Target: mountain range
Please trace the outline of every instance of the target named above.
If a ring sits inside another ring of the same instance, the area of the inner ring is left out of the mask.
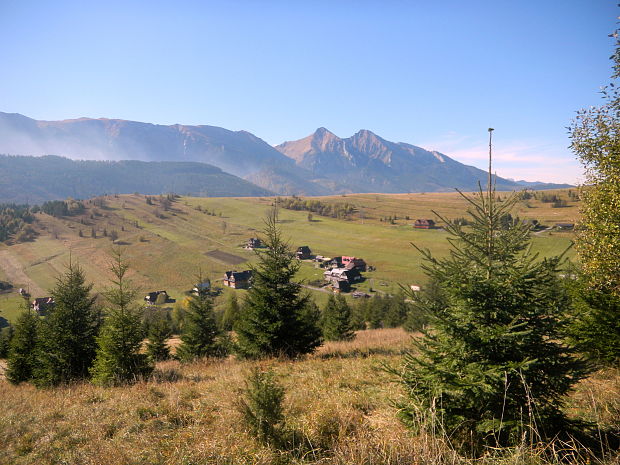
[[[19,155],[57,155],[78,160],[133,160],[149,162],[197,162],[209,164],[252,183],[267,191],[285,195],[321,195],[362,192],[384,193],[450,191],[456,188],[463,190],[476,190],[479,182],[485,183],[487,173],[475,167],[462,164],[444,154],[400,142],[390,142],[367,130],[362,130],[348,138],[340,138],[325,128],[320,128],[307,137],[299,140],[286,142],[274,147],[247,131],[232,131],[214,126],[160,125],[115,119],[98,119],[86,118],[58,121],[38,121],[19,114],[0,112],[0,153]],[[497,177],[497,190],[521,189],[523,185],[518,182]],[[566,185],[536,183],[529,188],[558,188]]]

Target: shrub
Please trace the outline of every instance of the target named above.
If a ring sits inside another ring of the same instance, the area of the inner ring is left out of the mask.
[[[279,446],[283,438],[284,420],[283,403],[285,392],[284,388],[275,380],[275,374],[271,371],[262,371],[258,368],[254,368],[245,379],[245,389],[242,396],[239,400],[237,406],[242,416],[243,423],[251,435],[260,441],[270,445]]]

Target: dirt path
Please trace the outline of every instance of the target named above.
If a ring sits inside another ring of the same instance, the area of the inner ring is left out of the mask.
[[[0,267],[6,275],[9,281],[16,287],[21,287],[25,288],[34,296],[42,296],[47,293],[42,289],[30,278],[25,274],[23,265],[7,250],[0,250]]]

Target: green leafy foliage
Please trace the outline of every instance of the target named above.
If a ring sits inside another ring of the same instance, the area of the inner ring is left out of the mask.
[[[14,333],[10,343],[7,364],[7,369],[5,373],[6,379],[12,383],[17,384],[32,379],[34,369],[37,363],[36,358],[36,351],[39,323],[39,318],[28,306],[21,314],[18,318],[14,326]]]
[[[128,266],[123,260],[120,251],[116,251],[111,270],[115,277],[112,282],[113,286],[106,291],[105,295],[109,304],[106,309],[107,313],[103,327],[97,339],[98,348],[95,361],[91,371],[93,383],[103,385],[115,385],[134,382],[141,378],[149,375],[154,368],[145,354],[141,352],[143,334],[141,326],[141,317],[138,311],[132,305],[137,293],[125,276],[127,272]]]
[[[355,337],[355,333],[352,328],[351,319],[351,311],[344,297],[339,295],[337,298],[331,294],[321,316],[321,325],[324,339],[330,341],[344,341],[351,340]]]
[[[581,261],[582,271],[575,295],[575,321],[571,328],[571,335],[582,351],[600,362],[613,364],[620,360],[620,246],[620,91],[612,84],[603,90],[604,105],[580,111],[570,130],[571,148],[585,167],[587,183],[580,189],[581,207],[581,218],[575,245]],[[620,75],[620,41],[616,32],[616,51],[612,57],[614,61],[614,82]]]
[[[620,208],[620,92],[613,84],[602,92],[606,103],[601,106],[579,111],[570,131],[571,148],[586,169],[586,184],[579,190],[582,201],[580,226],[576,243],[576,247],[581,259],[584,271],[592,287],[620,295]],[[616,70],[618,69],[620,54],[614,54]],[[616,44],[620,50],[620,40]]]
[[[430,252],[421,250],[425,259],[424,268],[430,279],[440,287],[438,302],[425,308],[431,327],[422,331],[423,337],[414,339],[414,351],[407,354],[401,370],[395,370],[407,393],[407,398],[401,404],[401,417],[410,427],[419,428],[421,417],[432,411],[441,419],[454,443],[470,451],[480,451],[483,445],[506,445],[552,437],[568,430],[571,424],[562,412],[564,396],[584,374],[583,366],[560,340],[566,323],[562,318],[569,306],[569,299],[557,275],[560,258],[540,260],[528,253],[529,227],[518,222],[505,230],[500,219],[516,201],[515,196],[497,206],[492,190],[487,195],[481,191],[474,198],[464,196],[470,203],[471,227],[446,222],[452,248],[448,258],[436,259]]]
[[[258,264],[252,268],[253,274],[253,282],[245,301],[242,313],[235,327],[239,355],[248,358],[275,356],[294,357],[311,352],[321,344],[321,333],[316,316],[307,305],[309,297],[301,294],[301,285],[292,281],[300,266],[286,242],[282,239],[280,230],[277,225],[277,213],[275,209],[265,220],[265,251],[258,254]]]
[[[96,340],[101,324],[101,313],[95,305],[95,297],[91,294],[92,284],[86,284],[83,270],[77,264],[70,262],[64,275],[57,278],[56,285],[52,291],[55,304],[41,324],[38,350],[39,354],[37,367],[35,371],[35,383],[42,386],[49,386],[87,377],[95,357],[97,344]]]

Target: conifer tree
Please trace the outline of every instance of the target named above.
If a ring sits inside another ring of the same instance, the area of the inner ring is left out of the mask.
[[[559,257],[541,260],[529,253],[529,227],[521,222],[502,230],[500,219],[516,201],[516,196],[497,205],[490,180],[488,190],[471,197],[462,195],[470,205],[471,227],[445,221],[452,248],[448,257],[437,259],[429,251],[422,251],[425,261],[424,270],[440,287],[445,304],[427,308],[431,329],[422,331],[424,337],[414,340],[415,351],[406,355],[399,377],[409,396],[401,405],[401,416],[413,429],[425,424],[420,418],[434,409],[452,440],[471,451],[485,444],[503,445],[552,437],[569,429],[569,422],[562,411],[564,396],[585,373],[571,351],[560,342],[565,322],[562,318],[570,302],[557,275]]]
[[[403,325],[407,317],[409,307],[405,300],[404,294],[400,293],[388,299],[386,311],[383,320],[384,327],[391,328],[399,327]]]
[[[301,294],[301,285],[292,281],[300,266],[287,244],[283,239],[277,224],[278,216],[275,208],[265,219],[265,251],[258,253],[258,264],[252,267],[253,275],[252,287],[248,292],[241,315],[235,326],[239,356],[250,358],[256,358],[272,356],[294,357],[311,352],[321,343],[320,329],[316,320],[312,320],[313,310],[306,305],[310,297]]]
[[[111,270],[114,276],[113,286],[104,293],[108,303],[104,324],[100,334],[97,339],[98,347],[95,361],[91,371],[93,383],[104,385],[113,385],[134,382],[141,377],[148,376],[152,371],[153,367],[145,354],[141,352],[141,347],[143,338],[140,315],[132,305],[137,293],[125,276],[129,267],[123,259],[120,251],[115,251]]]
[[[188,300],[188,307],[185,315],[183,331],[181,338],[182,343],[177,350],[177,355],[181,360],[186,361],[201,357],[216,356],[220,354],[220,348],[218,342],[218,337],[220,333],[216,321],[211,300],[208,294],[208,290],[199,286],[197,294],[191,296]],[[202,277],[198,276],[198,282],[203,282]]]
[[[237,297],[235,293],[230,293],[227,304],[224,312],[222,316],[222,320],[221,324],[223,331],[231,331],[239,317],[241,311],[240,308]]]
[[[351,340],[355,337],[355,333],[352,328],[351,319],[351,312],[346,300],[341,296],[335,297],[331,294],[321,317],[321,324],[324,339],[330,341],[346,341]]]
[[[13,336],[14,329],[12,325],[10,325],[1,329],[0,330],[0,358],[4,359],[8,357],[10,342]]]
[[[56,285],[51,293],[54,299],[55,305],[42,322],[40,328],[38,365],[35,370],[35,384],[42,386],[56,385],[60,383],[87,377],[95,357],[97,344],[96,340],[101,324],[101,313],[95,306],[95,296],[91,295],[92,284],[86,284],[83,270],[77,264],[70,261],[65,274],[57,278]]]
[[[36,365],[36,354],[38,334],[39,318],[27,305],[18,318],[14,326],[14,333],[9,346],[9,352],[7,362],[7,368],[5,374],[7,380],[14,384],[18,384],[22,382],[31,380],[33,376],[33,371]]]
[[[158,361],[167,360],[171,358],[170,349],[166,342],[171,337],[172,333],[170,325],[166,319],[162,317],[158,317],[155,321],[151,323],[148,333],[148,341],[146,347],[147,353],[152,361]]]

